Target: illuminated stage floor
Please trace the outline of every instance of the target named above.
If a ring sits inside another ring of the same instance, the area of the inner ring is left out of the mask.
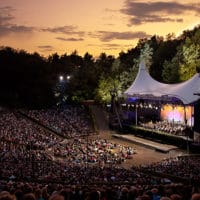
[[[149,148],[154,149],[157,151],[164,152],[162,153],[167,153],[171,151],[172,150],[178,149],[178,147],[173,145],[164,144],[157,142],[149,140],[143,138],[137,137],[133,135],[127,134],[128,135],[122,134],[124,135],[118,134],[113,134],[112,137],[113,137],[124,140],[135,143],[135,144],[142,145]]]

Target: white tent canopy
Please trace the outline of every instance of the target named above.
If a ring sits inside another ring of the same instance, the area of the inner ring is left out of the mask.
[[[147,97],[149,96],[163,98],[172,98],[174,97],[180,99],[183,103],[184,104],[190,104],[198,100],[199,96],[194,93],[199,93],[200,89],[200,74],[196,74],[190,79],[184,82],[176,84],[167,84],[161,83],[153,79],[146,70],[145,65],[146,64],[142,61],[139,66],[139,70],[135,80],[134,81],[130,87],[125,91],[125,95],[128,97]]]

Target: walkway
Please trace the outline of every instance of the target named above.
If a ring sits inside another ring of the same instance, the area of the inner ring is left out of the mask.
[[[144,146],[155,150],[158,151],[165,153],[169,153],[169,151],[174,150],[179,148],[176,146],[171,145],[163,144],[149,140],[143,138],[137,137],[133,135],[127,134],[129,135],[113,134],[112,137],[113,137],[124,140],[135,143],[135,144],[142,145]]]

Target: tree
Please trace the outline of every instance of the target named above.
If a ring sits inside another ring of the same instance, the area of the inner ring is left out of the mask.
[[[150,68],[150,73],[153,78],[157,80],[163,82],[162,76],[163,78],[164,62],[166,66],[166,61],[168,62],[172,60],[172,58],[176,55],[178,46],[181,44],[181,41],[177,39],[172,40],[170,37],[167,38],[170,39],[165,41],[161,38],[152,38],[150,43],[153,48],[153,57],[152,55],[153,60],[152,64]],[[151,43],[153,42],[153,44],[152,45]]]
[[[141,49],[140,58],[140,60],[144,60],[146,65],[147,70],[149,71],[150,67],[152,63],[152,60],[153,50],[148,43],[145,43],[144,47]]]
[[[93,56],[88,53],[86,53],[82,59],[82,64],[75,69],[74,71],[71,79],[70,82],[71,93],[72,99],[76,99],[76,101],[80,101],[88,99],[94,99],[95,91],[96,88],[98,84],[98,73],[96,68],[95,67],[94,59]]]
[[[197,71],[197,69],[200,65],[200,46],[197,42],[197,44],[193,43],[191,39],[189,38],[187,38],[185,43],[182,48],[183,56],[183,61],[180,67],[179,71],[181,80],[183,81],[187,80],[193,76]]]
[[[120,73],[120,60],[118,57],[117,60],[116,58],[112,64],[111,70],[112,74],[116,76],[117,75]]]
[[[167,83],[178,83],[179,81],[179,59],[178,61],[177,57],[175,57],[171,60],[173,61],[169,61],[165,60],[163,66],[162,77],[164,82]]]
[[[98,73],[99,74],[103,74],[105,76],[110,76],[110,75],[112,71],[112,67],[113,63],[115,60],[116,59],[112,56],[108,56],[104,53],[101,53],[99,57],[96,61],[95,66]]]
[[[99,81],[99,84],[96,90],[96,100],[99,102],[103,103],[107,103],[111,101],[111,94],[110,94],[113,89],[117,89],[116,90],[118,94],[121,93],[121,85],[119,80],[115,79],[114,79],[111,77],[104,77],[102,76]]]
[[[131,84],[132,84],[135,79],[138,72],[139,66],[139,59],[135,59],[133,60],[133,64],[132,68],[131,68],[127,71],[122,72],[119,76],[119,78],[121,85],[121,89],[123,93]]]

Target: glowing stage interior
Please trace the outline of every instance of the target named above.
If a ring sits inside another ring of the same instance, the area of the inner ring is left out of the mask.
[[[183,106],[170,104],[166,104],[161,106],[160,115],[161,120],[166,120],[170,122],[172,122],[184,124],[189,126],[193,126],[194,124],[193,114],[194,112],[194,107],[192,106]]]

